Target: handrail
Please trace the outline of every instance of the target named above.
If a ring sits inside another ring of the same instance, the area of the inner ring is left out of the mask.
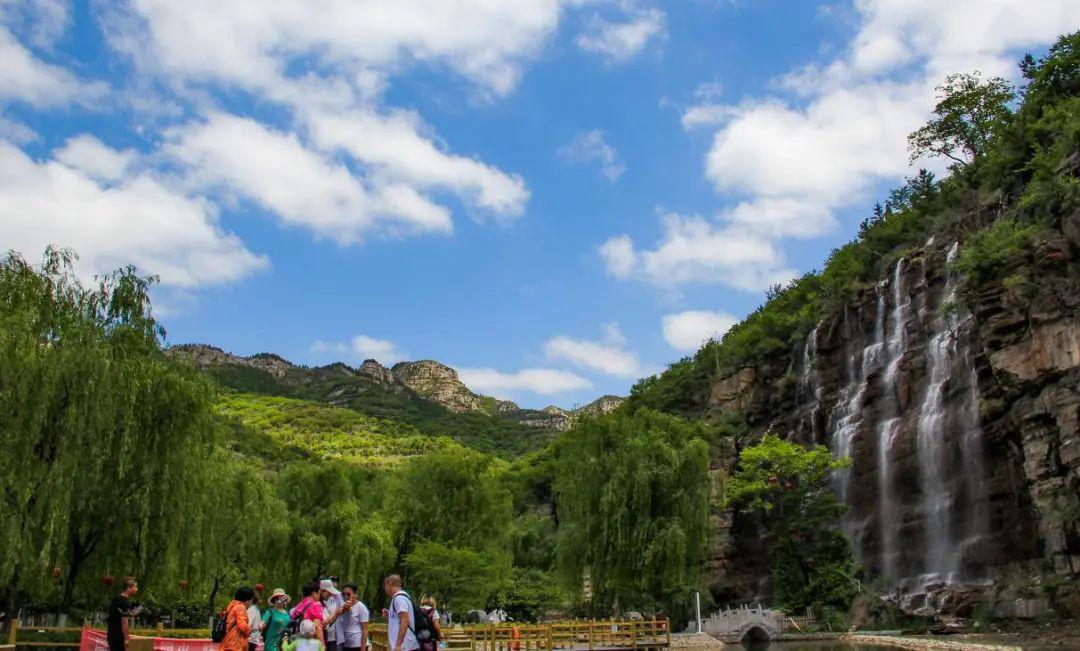
[[[537,624],[507,622],[498,624],[456,625],[443,631],[449,649],[469,649],[473,651],[557,651],[609,649],[656,649],[671,646],[671,632],[668,620],[602,620],[549,622]],[[374,651],[389,651],[385,624],[372,624],[369,629],[369,638]]]

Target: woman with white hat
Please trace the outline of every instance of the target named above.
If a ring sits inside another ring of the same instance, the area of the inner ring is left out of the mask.
[[[265,651],[280,651],[280,646],[282,635],[291,618],[287,610],[288,603],[292,600],[283,589],[279,588],[274,590],[268,601],[270,607],[263,613],[261,627]]]

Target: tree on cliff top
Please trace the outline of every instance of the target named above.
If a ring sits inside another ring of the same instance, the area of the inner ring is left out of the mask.
[[[997,77],[985,80],[977,72],[972,74],[955,74],[947,76],[943,84],[937,87],[939,100],[934,109],[935,118],[908,136],[911,163],[925,156],[945,156],[961,167],[985,153],[993,138],[1008,121],[1012,114],[1009,106],[1017,96],[1013,87],[1003,78]]]
[[[829,605],[846,608],[857,593],[856,570],[848,542],[836,528],[844,508],[828,485],[832,472],[850,464],[846,459],[834,460],[827,449],[821,446],[809,449],[767,434],[759,444],[742,449],[736,471],[728,482],[726,496],[727,504],[760,515],[766,527],[766,540],[771,555],[773,589],[779,605],[790,610],[798,610],[808,606]]]

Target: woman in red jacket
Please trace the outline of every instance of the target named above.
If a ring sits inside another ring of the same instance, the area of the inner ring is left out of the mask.
[[[248,651],[248,638],[252,630],[247,615],[247,609],[252,603],[254,599],[254,590],[249,587],[241,587],[236,592],[233,599],[225,609],[226,629],[226,634],[219,647],[220,651]]]

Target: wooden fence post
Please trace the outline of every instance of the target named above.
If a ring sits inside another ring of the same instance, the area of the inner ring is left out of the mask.
[[[19,625],[19,620],[17,616],[9,620],[9,625],[7,643],[9,645],[15,645],[17,637],[17,632]]]

